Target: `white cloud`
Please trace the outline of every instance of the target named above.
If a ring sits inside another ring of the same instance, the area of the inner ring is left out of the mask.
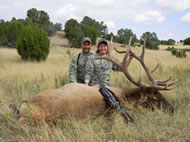
[[[116,26],[114,22],[112,21],[106,21],[105,23],[108,27],[109,28],[115,28]]]
[[[71,18],[77,19],[78,21],[79,17],[75,15],[76,11],[76,8],[72,5],[74,4],[70,3],[68,4],[64,7],[59,9],[56,11],[56,15],[57,19],[60,19],[58,20],[63,22],[64,20],[64,22]]]
[[[0,9],[9,9],[11,7],[9,6],[2,6],[4,5],[0,6]]]
[[[134,21],[135,23],[142,24],[146,24],[159,23],[163,22],[165,19],[164,15],[163,17],[161,13],[162,12],[156,11],[146,11],[143,13],[139,14],[135,16]]]
[[[156,5],[161,9],[167,11],[182,11],[186,9],[190,8],[190,0],[156,0]]]
[[[114,0],[94,0],[96,1],[92,0],[80,0],[80,3],[84,3],[87,7],[87,5],[93,7],[105,7],[106,5],[106,7],[114,4]]]
[[[169,38],[170,37],[173,37],[174,35],[174,33],[168,33]]]
[[[130,7],[134,7],[133,8],[138,6],[142,6],[141,5],[146,3],[150,0],[79,0],[81,1],[77,0],[73,0],[73,4],[74,3],[78,5],[83,5],[90,8],[96,8],[94,7],[101,8],[106,8],[111,11],[110,7],[111,8],[115,7],[125,7],[126,9]]]
[[[190,33],[186,33],[185,35],[186,37],[190,37]]]
[[[22,2],[16,1],[14,4],[14,6],[19,7],[24,7],[26,5]]]
[[[190,23],[190,12],[186,13],[183,17],[182,16],[180,20],[183,22],[188,23]]]

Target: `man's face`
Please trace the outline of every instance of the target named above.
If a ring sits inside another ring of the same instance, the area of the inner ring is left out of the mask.
[[[84,42],[83,42],[81,46],[82,46],[82,53],[87,54],[90,52],[91,46],[90,42],[86,41]]]

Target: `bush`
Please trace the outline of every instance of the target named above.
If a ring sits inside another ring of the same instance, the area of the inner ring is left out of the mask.
[[[187,50],[181,49],[177,49],[173,47],[168,47],[167,50],[171,51],[172,55],[173,55],[179,58],[185,58],[187,56],[186,51]]]
[[[184,41],[184,45],[190,45],[190,36],[188,39],[187,37]]]
[[[184,50],[176,50],[176,57],[180,58],[184,58],[188,55],[186,55],[186,51]]]
[[[43,60],[44,61],[46,60],[49,53],[49,48],[50,42],[46,33],[44,29],[33,25],[31,25],[23,28],[22,32],[17,41],[16,46],[18,54],[20,55],[23,60],[34,60],[39,61]]]

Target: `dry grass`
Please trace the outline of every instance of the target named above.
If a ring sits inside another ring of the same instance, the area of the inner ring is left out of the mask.
[[[171,91],[163,92],[168,100],[172,103],[175,109],[175,113],[173,115],[157,110],[153,112],[143,109],[128,109],[127,111],[132,115],[136,122],[136,127],[127,127],[118,113],[114,113],[110,118],[99,117],[95,119],[89,119],[82,121],[78,121],[73,118],[68,121],[59,120],[55,127],[49,127],[44,124],[38,126],[17,124],[17,116],[10,110],[8,106],[11,103],[15,103],[18,107],[23,100],[48,88],[57,88],[67,83],[68,77],[68,69],[70,61],[73,55],[81,51],[78,49],[62,48],[63,43],[61,42],[53,47],[48,58],[45,62],[38,63],[36,62],[22,62],[15,49],[0,48],[0,130],[0,141],[39,142],[43,141],[50,142],[54,141],[61,142],[103,142],[122,142],[126,141],[133,142],[159,142],[163,141],[172,142],[190,141],[190,93],[190,61],[190,56],[189,52],[187,58],[179,59],[171,55],[171,53],[167,51],[156,51],[146,50],[145,61],[150,68],[154,67],[158,59],[161,63],[161,64],[157,71],[153,74],[156,79],[165,79],[172,75],[174,79],[179,78],[175,88]],[[113,86],[128,87],[134,86],[124,77],[123,73],[113,72],[111,74],[111,81]],[[141,67],[137,61],[133,60],[129,67],[130,73],[136,78],[138,78]],[[119,55],[113,52],[112,54],[121,61],[123,55]],[[140,48],[132,48],[135,53],[140,54]],[[144,72],[143,82],[148,82],[148,81]],[[114,46],[120,49],[125,49],[116,44]],[[93,47],[92,51],[95,52],[96,47]]]

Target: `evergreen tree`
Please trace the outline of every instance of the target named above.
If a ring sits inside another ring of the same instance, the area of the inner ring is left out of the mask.
[[[141,43],[143,44],[145,36],[146,35],[147,35],[146,48],[151,49],[157,50],[160,48],[158,47],[160,44],[160,42],[158,38],[156,33],[155,32],[151,33],[149,32],[145,32],[147,33],[143,33],[143,35],[141,37]]]
[[[70,31],[68,37],[69,42],[70,46],[76,48],[80,48],[81,47],[80,44],[81,46],[81,41],[84,36],[84,34],[80,26],[74,26]]]
[[[92,42],[92,45],[95,45],[96,44],[96,40],[98,36],[98,30],[97,32],[96,28],[86,25],[81,25],[82,31],[83,32],[85,37],[87,37],[91,38]]]
[[[98,32],[98,36],[104,38],[105,38],[106,34],[108,34],[108,29],[106,25],[105,25],[103,21],[99,22],[94,19],[91,18],[87,16],[85,16],[81,22],[82,25],[87,25],[91,27],[94,27]]]
[[[29,60],[44,61],[46,60],[49,53],[49,48],[50,42],[44,29],[37,26],[31,25],[27,26],[25,26],[22,31],[22,32],[17,41],[17,43],[16,45],[18,54],[20,55],[23,60]]]
[[[135,45],[133,44],[135,43],[137,39],[136,36],[131,29],[122,29],[124,28],[120,29],[117,31],[116,40],[118,43],[123,44],[128,44],[129,42],[130,37],[132,36],[132,38],[131,45]]]
[[[184,45],[190,45],[190,36],[188,39],[187,37],[184,41]]]

